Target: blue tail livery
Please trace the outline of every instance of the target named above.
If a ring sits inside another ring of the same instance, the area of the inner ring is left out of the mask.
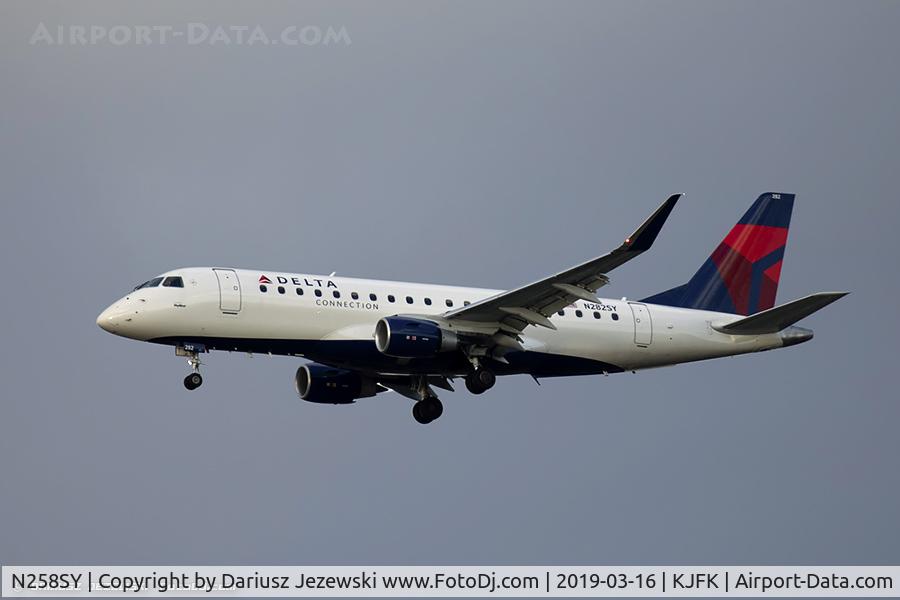
[[[748,315],[772,308],[775,302],[795,195],[783,193],[765,193],[758,198],[689,281],[685,284],[644,299],[643,302],[654,304]]]

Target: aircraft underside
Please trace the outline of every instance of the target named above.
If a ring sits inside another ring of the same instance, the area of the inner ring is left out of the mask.
[[[432,358],[399,359],[386,356],[378,351],[374,341],[358,340],[294,340],[200,337],[185,339],[169,337],[148,340],[152,342],[179,347],[198,346],[210,351],[215,350],[286,356],[300,356],[322,364],[349,369],[370,375],[387,374],[404,374],[437,375],[448,377],[462,377],[471,372],[471,364],[462,353],[452,353]],[[504,355],[507,364],[491,360],[491,369],[498,375],[526,374],[541,378],[618,373],[625,371],[622,367],[605,362],[581,357],[530,351],[513,351]]]

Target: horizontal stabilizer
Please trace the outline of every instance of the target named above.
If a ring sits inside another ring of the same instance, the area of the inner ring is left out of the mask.
[[[738,335],[755,335],[779,332],[800,320],[814,313],[848,294],[850,292],[826,292],[815,294],[760,312],[748,317],[723,325],[713,324],[714,329],[723,333]]]

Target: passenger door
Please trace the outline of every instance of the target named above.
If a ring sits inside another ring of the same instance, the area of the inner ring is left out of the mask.
[[[230,269],[213,269],[217,277],[220,296],[220,309],[223,313],[232,314],[237,314],[241,309],[241,293],[239,280],[234,270]]]
[[[633,316],[635,329],[634,339],[634,343],[639,346],[645,347],[650,345],[652,341],[652,322],[648,308],[645,304],[629,302]]]

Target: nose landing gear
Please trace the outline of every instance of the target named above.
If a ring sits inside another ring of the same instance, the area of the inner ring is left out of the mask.
[[[194,390],[202,384],[202,377],[199,372],[195,373],[192,373],[186,376],[184,380],[184,385],[186,389],[190,390]]]
[[[176,346],[176,356],[183,356],[187,357],[187,361],[191,368],[192,372],[184,378],[183,384],[187,390],[193,390],[197,388],[202,384],[203,380],[199,370],[201,363],[199,356],[200,352],[205,351],[205,348],[194,346]]]

